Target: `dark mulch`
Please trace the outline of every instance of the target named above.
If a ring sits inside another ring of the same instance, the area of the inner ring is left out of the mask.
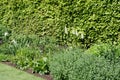
[[[46,80],[53,80],[51,76],[52,75],[41,75],[38,73],[34,73],[33,74],[32,69],[26,69],[28,70],[23,70],[26,72],[35,76],[43,78]],[[4,61],[6,62],[2,62],[2,63],[16,68],[16,65],[8,61]]]

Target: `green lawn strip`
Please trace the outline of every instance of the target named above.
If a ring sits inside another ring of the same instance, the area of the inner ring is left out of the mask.
[[[44,79],[37,77],[36,77],[33,75],[31,75],[27,73],[16,69],[7,65],[3,64],[0,63],[0,80],[44,80]]]

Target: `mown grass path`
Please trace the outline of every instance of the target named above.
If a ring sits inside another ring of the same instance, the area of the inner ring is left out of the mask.
[[[34,76],[22,71],[16,69],[7,65],[0,63],[0,80],[44,80],[44,79],[37,77]]]

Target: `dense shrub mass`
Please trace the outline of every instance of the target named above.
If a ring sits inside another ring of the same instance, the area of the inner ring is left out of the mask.
[[[50,69],[51,73],[53,76],[54,80],[119,80],[120,76],[119,77],[120,69],[120,63],[118,62],[116,62],[114,61],[118,59],[114,59],[113,61],[110,61],[103,56],[98,56],[91,54],[85,54],[78,49],[77,50],[73,49],[72,50],[61,52],[61,54],[54,55],[51,60],[50,65]],[[113,54],[111,53],[107,54],[109,55]]]
[[[118,40],[120,35],[120,19],[119,21],[120,15],[120,1],[118,0],[106,0],[108,1],[102,0],[54,0],[31,0],[33,1],[27,0],[1,0],[0,3],[0,23],[5,25],[11,29],[13,31],[12,32],[20,34],[20,33],[29,34],[37,34],[40,36],[46,36],[46,35],[55,37],[57,42],[64,45],[64,44],[71,45],[79,45],[85,47],[89,47],[92,43],[103,42],[111,42],[115,44]]]

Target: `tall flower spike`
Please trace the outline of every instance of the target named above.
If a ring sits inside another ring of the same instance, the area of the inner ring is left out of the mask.
[[[78,36],[79,35],[77,31],[77,28],[75,32],[76,36]]]
[[[76,34],[76,32],[73,28],[72,33],[72,34]]]
[[[65,29],[65,34],[68,34],[68,31],[66,26]]]
[[[84,35],[85,34],[81,33],[81,39],[84,39]]]

